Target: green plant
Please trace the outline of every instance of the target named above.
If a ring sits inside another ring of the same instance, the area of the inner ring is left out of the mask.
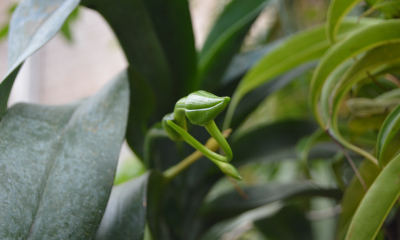
[[[274,239],[397,239],[400,235],[396,226],[400,220],[398,207],[399,189],[400,83],[398,79],[400,66],[399,1],[367,1],[371,9],[356,12],[360,18],[344,18],[362,0],[334,0],[330,2],[326,23],[271,42],[280,34],[273,30],[259,48],[245,53],[239,52],[248,31],[263,9],[271,4],[268,0],[232,0],[225,7],[212,28],[201,51],[196,53],[188,4],[186,0],[167,1],[147,0],[25,0],[18,5],[9,26],[9,71],[0,84],[0,238],[5,239],[208,239],[238,239],[242,237]],[[95,96],[69,105],[52,107],[20,103],[7,109],[7,101],[16,76],[23,62],[61,29],[79,4],[99,12],[112,28],[130,65]],[[114,183],[114,175],[119,151],[124,138],[138,157],[138,162],[124,167],[136,167],[134,173],[119,172]],[[291,12],[295,1],[281,1],[274,29],[298,21]],[[379,11],[374,17],[366,18],[374,11]],[[244,180],[238,182],[223,174]],[[220,145],[225,154],[217,153]]]

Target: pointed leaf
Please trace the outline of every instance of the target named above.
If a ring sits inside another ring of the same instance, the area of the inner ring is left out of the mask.
[[[81,0],[25,0],[18,5],[10,22],[9,33],[8,57],[9,65],[8,71],[6,75],[0,83],[0,119],[4,114],[7,107],[8,98],[15,79],[21,66],[26,59],[46,43],[59,31],[63,24],[70,14],[78,5]]]
[[[76,239],[92,239],[99,225],[107,203],[114,177],[117,160],[124,137],[129,101],[128,82],[124,78],[115,80],[93,97],[76,104],[61,106],[44,106],[24,104],[19,104],[11,108],[0,122],[0,182],[0,214],[0,239],[51,239],[55,238]]]

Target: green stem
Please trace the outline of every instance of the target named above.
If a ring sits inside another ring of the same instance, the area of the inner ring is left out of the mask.
[[[205,127],[210,134],[218,143],[227,156],[228,162],[233,159],[232,158],[233,156],[232,151],[228,143],[224,137],[222,135],[220,131],[213,120],[210,121],[210,122],[205,125]]]
[[[170,126],[182,136],[186,142],[196,149],[203,153],[204,155],[210,159],[223,162],[227,162],[227,158],[216,153],[211,151],[199,142],[194,138],[187,132],[172,121],[168,119],[167,124]]]
[[[196,151],[190,155],[183,160],[179,163],[168,169],[163,173],[165,178],[168,180],[171,180],[177,176],[177,175],[188,167],[203,156],[203,155],[200,151]]]

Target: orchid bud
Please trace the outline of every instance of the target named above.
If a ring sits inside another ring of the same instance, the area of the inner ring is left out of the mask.
[[[205,91],[197,91],[188,95],[185,102],[186,115],[191,122],[195,125],[205,126],[207,124],[215,118],[225,109],[230,101],[230,97],[219,97]]]

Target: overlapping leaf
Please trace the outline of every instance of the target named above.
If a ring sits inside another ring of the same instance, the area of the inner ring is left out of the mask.
[[[386,150],[388,147],[391,141],[396,135],[398,132],[400,128],[400,105],[398,105],[387,117],[382,126],[379,132],[378,138],[377,141],[377,156],[380,162],[384,164],[388,162],[385,158],[384,160]]]
[[[0,210],[2,218],[0,220],[0,239],[49,239],[53,238],[74,239],[93,239],[106,207],[112,184],[119,153],[124,137],[129,101],[129,91],[127,78],[119,77],[93,97],[78,104],[54,107],[24,104],[19,104],[11,108],[2,119],[0,123],[0,182]]]

